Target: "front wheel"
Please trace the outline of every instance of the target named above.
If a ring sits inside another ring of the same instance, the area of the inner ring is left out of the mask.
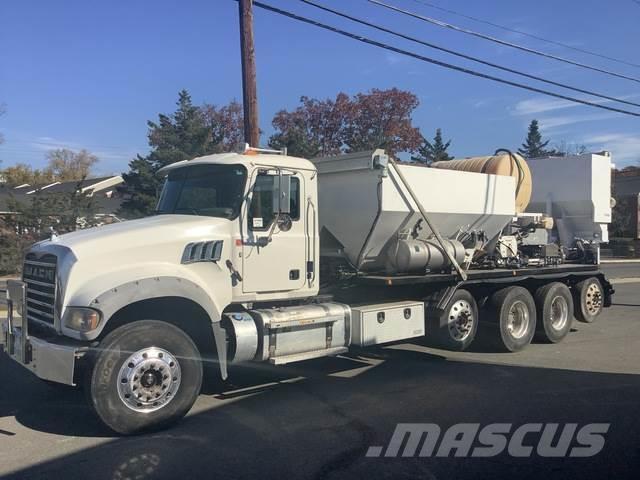
[[[133,434],[147,429],[163,427],[185,416],[197,399],[202,385],[202,364],[198,349],[187,334],[175,326],[165,322],[150,320],[143,320],[122,326],[109,333],[100,344],[93,359],[89,386],[86,390],[89,400],[102,422],[119,434]]]

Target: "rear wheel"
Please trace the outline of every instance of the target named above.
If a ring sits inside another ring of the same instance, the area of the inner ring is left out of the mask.
[[[575,309],[576,318],[580,321],[587,323],[592,323],[602,311],[604,298],[603,289],[599,280],[595,277],[591,277],[575,285],[574,289]]]
[[[474,298],[467,290],[460,289],[455,292],[443,311],[432,309],[427,313],[429,326],[434,338],[440,346],[450,350],[462,351],[469,347],[476,335],[478,326],[478,308]]]
[[[199,394],[202,382],[202,364],[199,351],[189,336],[176,326],[161,321],[143,320],[122,326],[107,335],[98,347],[90,372],[90,384],[86,390],[91,404],[102,421],[110,428],[119,434],[132,434],[151,428],[163,427],[183,417],[193,405]]]
[[[534,300],[529,291],[522,287],[512,286],[500,290],[493,294],[490,301],[489,309],[498,324],[500,336],[499,341],[499,347],[510,352],[520,351],[531,343],[536,329],[536,308]]]
[[[537,311],[537,321],[536,337],[541,340],[552,343],[557,343],[564,339],[569,332],[572,324],[574,311],[573,300],[569,287],[559,282],[555,282],[539,288],[535,294],[535,300]]]

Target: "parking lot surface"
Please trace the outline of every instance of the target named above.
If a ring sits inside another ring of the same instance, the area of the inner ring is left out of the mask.
[[[229,382],[210,385],[186,419],[169,430],[136,437],[117,438],[101,426],[84,402],[82,391],[45,385],[0,354],[0,478],[81,478],[104,479],[199,478],[454,478],[498,478],[508,475],[518,478],[605,478],[637,478],[640,459],[640,283],[628,282],[616,284],[615,306],[605,311],[594,324],[574,323],[572,331],[561,345],[533,344],[523,352],[508,354],[494,352],[483,339],[491,333],[492,325],[482,325],[479,339],[468,352],[455,353],[433,348],[424,340],[353,352],[343,357],[314,360],[279,368],[260,364],[232,369]],[[611,423],[602,453],[590,458],[516,458],[505,455],[488,458],[366,458],[368,446],[387,444],[398,422],[436,423],[444,430],[456,423],[578,423]],[[640,267],[622,268],[625,278],[633,278]]]

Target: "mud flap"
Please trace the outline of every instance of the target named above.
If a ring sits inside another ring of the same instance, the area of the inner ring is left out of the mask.
[[[604,297],[604,301],[603,303],[604,307],[610,307],[613,302],[613,295],[615,294],[615,290],[610,282],[606,279],[604,275],[600,275],[599,278],[603,288]]]
[[[226,380],[228,378],[227,365],[227,347],[226,334],[225,330],[221,326],[221,322],[212,322],[212,328],[216,345],[216,349],[218,354],[218,360],[220,368],[220,372],[222,380]]]

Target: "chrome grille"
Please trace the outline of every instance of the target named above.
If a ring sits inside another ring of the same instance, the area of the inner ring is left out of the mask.
[[[23,281],[27,284],[26,297],[27,318],[29,322],[34,322],[53,326],[55,317],[56,277],[56,257],[50,254],[37,258],[32,254],[28,254],[25,261],[23,269]]]

